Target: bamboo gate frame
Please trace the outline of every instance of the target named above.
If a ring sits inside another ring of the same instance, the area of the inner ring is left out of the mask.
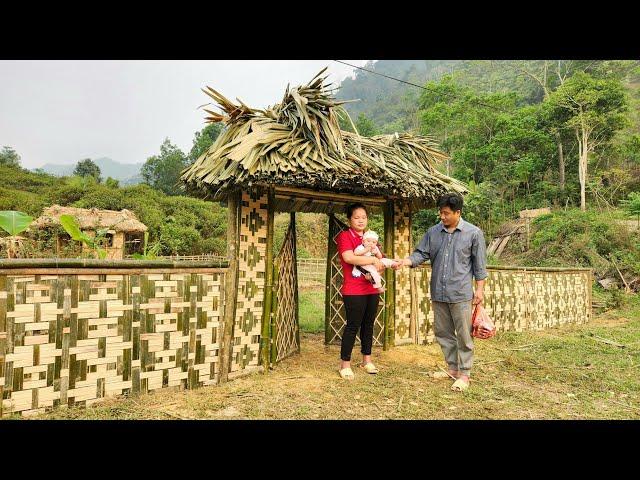
[[[237,191],[230,200],[230,222],[237,230],[229,235],[230,261],[237,254],[237,267],[230,266],[230,271],[243,278],[236,288],[238,309],[247,309],[246,300],[252,300],[253,310],[235,312],[236,326],[247,332],[258,324],[246,325],[246,318],[261,319],[259,344],[249,345],[246,336],[242,339],[234,334],[234,350],[252,351],[250,361],[243,363],[237,355],[230,369],[254,369],[260,366],[267,368],[295,351],[299,351],[299,326],[290,324],[284,330],[280,319],[297,319],[298,301],[291,293],[281,299],[278,290],[283,293],[283,282],[297,283],[297,259],[290,254],[295,251],[295,211],[325,211],[329,216],[325,294],[325,345],[338,344],[346,321],[339,291],[342,274],[334,238],[343,227],[333,214],[351,202],[359,202],[382,211],[384,216],[384,253],[388,258],[408,256],[413,249],[411,230],[412,209],[410,203],[397,198],[363,197],[304,189],[258,185],[247,191]],[[487,281],[485,304],[500,330],[538,328],[564,323],[581,323],[590,320],[592,270],[573,268],[563,269],[489,267],[494,278]],[[430,306],[429,288],[430,266],[414,269],[386,270],[384,277],[386,289],[378,314],[374,335],[374,344],[384,349],[408,343],[428,343],[433,341],[433,316]],[[273,249],[274,211],[290,211],[291,223],[286,236],[294,241],[283,265],[285,246],[277,255]],[[290,338],[297,338],[297,346],[289,342],[285,352],[278,352],[278,333],[286,331]],[[262,262],[254,257],[258,251],[263,252],[263,270],[254,270]],[[284,264],[289,269],[287,280],[280,275]],[[286,308],[289,313],[281,316],[281,308]],[[262,301],[256,301],[255,291]],[[257,243],[249,241],[252,235]],[[288,287],[287,292],[298,290]],[[543,301],[535,301],[539,295]],[[248,292],[252,298],[244,297]]]

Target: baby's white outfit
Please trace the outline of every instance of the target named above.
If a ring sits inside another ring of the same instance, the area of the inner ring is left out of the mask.
[[[372,265],[365,265],[360,267],[368,271],[371,275],[374,281],[374,287],[379,288],[381,287],[381,277],[376,268]],[[380,251],[378,247],[374,246],[371,251],[363,254],[362,256],[376,256]],[[387,258],[383,258],[379,260],[387,267],[392,267],[393,261]],[[352,272],[353,277],[360,277],[363,273],[354,265]],[[360,245],[354,250],[354,254],[358,255],[365,251],[365,245]]]

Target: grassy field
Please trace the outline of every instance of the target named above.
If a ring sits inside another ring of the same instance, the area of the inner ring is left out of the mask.
[[[341,380],[337,374],[339,346],[324,347],[321,325],[323,291],[301,291],[302,353],[284,361],[267,374],[255,374],[221,385],[189,391],[164,390],[135,398],[108,399],[87,409],[75,408],[60,409],[34,418],[47,419],[640,419],[640,381],[638,375],[640,360],[640,301],[636,298],[622,309],[600,314],[588,325],[560,327],[536,332],[500,333],[488,341],[476,341],[476,358],[470,390],[463,393],[451,392],[449,380],[436,380],[430,375],[444,365],[440,348],[435,344],[425,346],[409,345],[394,348],[386,352],[374,348],[374,359],[380,368],[379,375],[369,375],[356,368],[356,379],[351,382]],[[359,356],[354,348],[354,361]]]
[[[325,292],[324,287],[317,288],[299,288],[299,311],[300,331],[306,333],[320,333],[324,332],[325,325],[324,321],[325,311],[325,307],[324,303],[325,297]]]

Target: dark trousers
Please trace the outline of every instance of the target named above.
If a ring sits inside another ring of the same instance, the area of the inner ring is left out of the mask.
[[[352,351],[358,331],[360,331],[361,351],[363,355],[371,355],[373,339],[373,328],[379,300],[379,294],[372,294],[370,295],[347,295],[343,296],[346,314],[347,323],[343,332],[341,344],[341,359],[344,361],[350,361]]]

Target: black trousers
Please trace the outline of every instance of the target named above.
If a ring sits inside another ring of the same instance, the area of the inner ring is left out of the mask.
[[[358,331],[360,331],[361,351],[363,355],[371,355],[373,339],[373,328],[379,300],[379,294],[372,294],[370,295],[347,295],[343,296],[346,314],[347,323],[343,332],[341,344],[341,359],[344,361],[350,361],[352,351]]]

